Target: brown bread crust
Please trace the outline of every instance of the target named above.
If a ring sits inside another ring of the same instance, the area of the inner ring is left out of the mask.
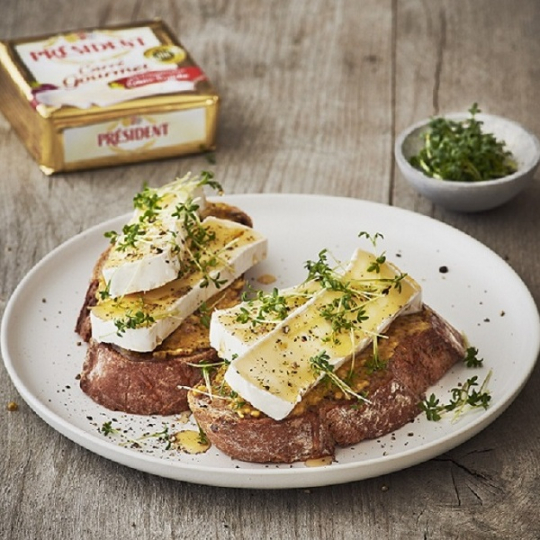
[[[201,369],[195,366],[201,362],[211,362],[217,360],[216,353],[210,346],[207,327],[202,323],[200,314],[196,313],[189,317],[158,347],[151,353],[136,353],[114,346],[94,341],[91,337],[90,309],[95,303],[102,267],[108,255],[108,248],[102,254],[96,263],[76,325],[75,330],[89,346],[80,376],[80,387],[91,399],[109,409],[133,414],[150,415],[167,415],[176,414],[187,410],[187,390],[180,387],[191,387],[201,379]],[[203,214],[238,222],[252,227],[252,219],[238,208],[222,203],[209,203]],[[239,302],[245,282],[241,277],[209,301],[208,306],[225,309]]]
[[[196,420],[215,446],[233,458],[245,461],[258,462],[289,463],[333,456],[336,446],[350,446],[363,440],[376,438],[396,430],[411,421],[421,412],[419,404],[428,388],[442,377],[465,353],[462,337],[457,331],[427,306],[420,313],[401,317],[392,324],[387,333],[387,339],[380,339],[379,354],[387,362],[384,368],[375,372],[366,371],[366,361],[371,351],[365,351],[356,361],[355,373],[367,380],[366,392],[369,404],[333,395],[334,390],[322,383],[308,393],[287,419],[279,421],[263,416],[256,418],[249,416],[242,417],[230,407],[228,401],[192,390],[188,395],[188,402]],[[346,365],[337,372],[344,376],[351,367]]]
[[[268,417],[258,418],[240,418],[237,413],[229,408],[224,400],[216,399],[211,401],[206,397],[188,392],[188,402],[197,422],[212,444],[232,458],[248,462],[265,463],[289,463],[333,455],[335,446],[335,442],[330,431],[317,411],[309,411],[299,416],[292,416],[278,422]]]
[[[202,361],[215,361],[215,353],[210,349],[184,356],[173,356],[162,359],[156,359],[149,355],[137,360],[110,345],[96,342],[91,339],[81,375],[80,384],[82,390],[96,402],[105,407],[112,410],[144,415],[167,415],[179,413],[187,409],[187,390],[180,387],[188,388],[200,381],[200,369],[191,366]]]

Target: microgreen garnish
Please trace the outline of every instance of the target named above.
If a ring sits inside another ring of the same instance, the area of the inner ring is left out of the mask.
[[[319,281],[324,281],[332,271],[328,263],[328,249],[324,249],[319,252],[317,261],[313,261],[309,260],[305,263],[305,267],[308,271],[308,275],[306,281],[313,279]]]
[[[451,389],[451,398],[449,402],[445,404],[441,404],[439,399],[433,393],[426,399],[420,403],[420,407],[426,414],[427,419],[433,421],[437,421],[441,419],[444,413],[454,411],[454,420],[458,418],[467,408],[482,408],[487,409],[491,400],[491,396],[487,388],[488,381],[491,375],[491,370],[479,387],[478,376],[474,376],[466,380],[466,382]]]
[[[158,193],[156,189],[149,188],[146,183],[142,191],[135,195],[133,202],[134,207],[142,212],[138,221],[145,222],[153,222],[163,207],[160,206],[163,196]]]
[[[321,289],[337,293],[319,308],[319,315],[330,324],[330,331],[323,341],[338,343],[343,334],[352,332],[368,319],[366,304],[372,300],[385,294],[393,287],[400,291],[405,274],[401,274],[392,278],[385,278],[378,276],[362,280],[348,279],[338,270],[342,265],[337,261],[333,267],[329,261],[331,254],[326,248],[319,252],[317,260],[308,260],[304,265],[307,271],[307,276],[304,281],[305,285],[311,282],[317,283]],[[260,291],[243,295],[242,299],[245,305],[240,307],[235,322],[255,326],[259,324],[276,324],[286,318],[295,304],[289,301],[287,296],[275,288],[270,292]],[[367,271],[379,274],[387,258],[382,254],[374,258]],[[379,233],[372,235],[362,231],[359,236],[365,236],[375,245],[378,239],[384,237]],[[309,300],[320,288],[310,291],[295,293]]]
[[[429,421],[437,421],[442,418],[441,413],[446,410],[445,406],[440,404],[440,401],[433,392],[431,395],[420,403],[420,408],[425,412],[426,416]]]
[[[186,364],[193,367],[200,368],[204,370],[210,370],[214,368],[217,368],[228,365],[231,362],[227,360],[218,360],[220,361],[212,362],[204,362],[193,363],[187,362]]]
[[[184,221],[184,224],[190,225],[190,228],[194,228],[194,224],[200,224],[200,219],[199,221],[197,211],[198,213],[199,206],[192,198],[188,198],[185,202],[177,204],[175,210],[172,214],[172,217],[175,217]],[[200,230],[196,232],[200,235]]]
[[[373,355],[366,361],[365,365],[366,369],[369,374],[372,374],[378,371],[385,369],[387,365],[387,361],[382,359],[377,355]]]
[[[151,440],[162,444],[165,451],[176,449],[184,450],[190,453],[194,453],[182,445],[182,434],[192,434],[194,430],[182,430],[175,433],[171,433],[171,429],[169,425],[163,424],[161,431],[151,432],[147,432],[135,438],[125,436],[129,429],[122,431],[112,426],[112,421],[107,421],[98,430],[105,436],[115,436],[118,444],[121,446],[129,446],[133,448],[144,448],[146,441]],[[197,436],[197,443],[203,447],[210,447],[210,442],[206,434],[201,427],[197,424],[198,431],[194,432]],[[156,448],[155,443],[152,441],[152,447]]]
[[[466,351],[466,355],[464,359],[466,366],[470,368],[475,367],[480,367],[483,363],[483,359],[478,358],[478,349],[473,347],[468,347]]]
[[[308,271],[307,281],[312,280],[319,282],[322,288],[339,293],[335,298],[321,308],[320,315],[330,323],[332,332],[328,337],[326,341],[332,340],[337,343],[341,333],[350,331],[368,319],[365,307],[366,303],[379,296],[387,293],[390,288],[394,287],[399,291],[406,274],[401,274],[392,278],[375,277],[372,279],[359,281],[346,279],[330,266],[328,260],[328,250],[319,251],[319,257],[317,261],[307,261],[305,266]],[[377,257],[369,266],[368,271],[378,273],[386,260],[384,254]],[[374,242],[383,235],[378,234],[372,237],[363,232],[359,234],[365,235]]]
[[[108,421],[103,423],[99,430],[104,436],[115,436],[122,437],[123,441],[119,445],[124,446],[128,444],[135,448],[140,448],[143,441],[150,439],[155,439],[160,442],[166,443],[165,450],[171,450],[174,437],[169,432],[169,427],[164,424],[162,430],[158,432],[148,433],[141,436],[135,439],[126,437],[121,430],[112,426],[112,421]]]
[[[200,186],[208,186],[215,190],[219,194],[223,194],[223,189],[220,183],[214,180],[214,173],[209,171],[202,171],[200,175],[200,179],[197,185]]]
[[[450,411],[455,411],[454,420],[467,408],[475,408],[482,407],[486,410],[489,405],[491,398],[487,386],[492,373],[490,369],[479,389],[477,389],[478,385],[478,376],[474,376],[470,378],[463,384],[459,383],[456,387],[451,389],[451,400],[446,404],[441,404],[439,399],[433,394],[419,404],[421,408],[425,413],[428,419],[434,421],[440,420],[443,414]],[[468,347],[463,361],[468,368],[476,368],[483,365],[483,359],[478,358],[478,349],[474,347]]]
[[[491,395],[486,390],[487,383],[489,380],[491,374],[491,370],[488,375],[478,390],[475,388],[479,386],[478,380],[478,376],[474,376],[468,379],[464,384],[452,389],[452,398],[449,405],[449,410],[460,410],[467,405],[471,407],[480,407],[487,409],[491,399]]]
[[[496,139],[493,134],[484,132],[482,127],[483,122],[477,119],[476,115],[481,112],[476,103],[469,109],[470,117],[463,121],[457,121],[441,117],[431,119],[429,123],[429,130],[422,135],[424,145],[417,155],[410,158],[411,165],[420,170],[430,177],[454,181],[474,182],[504,177],[515,172],[517,168],[514,157],[506,148],[505,143]]]
[[[116,244],[116,249],[123,251],[127,250],[129,247],[134,248],[137,241],[146,231],[144,227],[141,223],[134,223],[130,225],[124,225],[122,232],[123,236],[121,242]]]
[[[151,315],[141,310],[134,312],[128,311],[123,318],[115,319],[114,323],[117,330],[117,335],[121,337],[128,329],[134,329],[145,326],[149,326],[155,322],[155,318]]]
[[[362,303],[358,303],[353,295],[349,292],[344,292],[343,294],[321,308],[320,313],[323,318],[329,322],[332,330],[331,336],[327,336],[324,341],[332,340],[337,341],[337,335],[343,332],[349,331],[359,324],[365,321],[369,318],[366,314],[365,308]]]
[[[138,219],[134,222],[123,226],[122,234],[115,231],[109,231],[104,234],[119,252],[137,248],[137,242],[141,240],[147,232],[147,227],[151,224],[157,221],[163,209],[162,204],[166,196],[166,192],[162,192],[159,188],[151,188],[145,184],[142,190],[136,194],[133,200],[133,206],[138,212]],[[223,189],[219,182],[214,180],[214,175],[212,172],[202,171],[197,180],[191,180],[189,174],[183,179],[177,181],[177,185],[173,184],[172,191],[186,185],[190,182],[197,187],[208,186],[215,190],[220,194],[223,194]],[[197,212],[198,206],[191,201],[191,206],[188,212]],[[171,230],[169,234],[173,234]]]
[[[383,265],[386,261],[386,257],[385,253],[381,253],[383,254],[378,255],[368,268],[368,272],[374,272],[379,273],[381,265]],[[365,231],[361,231],[358,235],[359,238],[365,237],[369,240],[375,248],[379,239],[384,239],[384,236],[380,233],[376,233],[373,235]]]
[[[190,198],[183,203],[178,203],[172,216],[182,221],[186,235],[185,244],[185,248],[189,256],[183,262],[180,272],[180,276],[190,271],[199,270],[202,274],[201,288],[207,287],[212,283],[216,288],[220,288],[227,280],[220,278],[220,273],[212,275],[210,271],[219,264],[219,253],[215,253],[208,250],[208,244],[214,241],[216,237],[216,233],[208,227],[203,225],[198,213],[199,205]],[[206,182],[212,182],[209,178]]]
[[[209,444],[209,440],[206,434],[203,429],[199,426],[198,427],[198,440],[199,444],[203,445],[207,445]]]
[[[124,224],[122,231],[122,235],[114,231],[109,231],[104,234],[105,237],[110,239],[111,244],[114,244],[116,249],[120,251],[125,251],[129,248],[134,248],[137,241],[141,236],[145,234],[145,229],[141,223]]]
[[[371,356],[367,359],[364,365],[367,371],[370,375],[378,371],[380,371],[386,368],[388,362],[380,357],[378,345],[378,336],[374,336],[372,343],[373,351]]]
[[[230,403],[230,405],[229,405],[232,409],[237,411],[241,409],[245,406],[247,402],[241,397],[239,393],[231,389],[230,389],[229,393],[226,399],[229,399]],[[223,389],[225,387],[222,387],[222,391]],[[222,397],[224,396],[219,396]]]
[[[321,375],[340,389],[345,394],[356,398],[364,402],[369,403],[369,400],[364,395],[354,392],[352,388],[341,379],[338,376],[334,371],[334,367],[329,362],[330,357],[325,351],[321,351],[318,355],[314,356],[309,359],[310,367],[317,375]]]
[[[171,436],[169,432],[169,428],[167,425],[163,425],[163,430],[158,432],[151,433],[143,436],[139,438],[139,441],[142,441],[146,439],[153,438],[157,439],[159,441],[165,442],[166,444],[165,450],[171,449],[172,445],[172,440]]]
[[[109,239],[111,244],[113,244],[114,245],[118,239],[119,235],[120,234],[115,231],[108,231],[104,233],[104,237]]]
[[[112,426],[112,421],[108,421],[103,423],[100,429],[101,433],[102,433],[106,436],[107,436],[120,433],[120,431]]]
[[[378,232],[373,235],[365,231],[361,231],[358,235],[359,238],[365,237],[366,238],[370,241],[374,248],[375,246],[376,248],[377,241],[380,239],[384,239],[384,236],[380,233],[378,233]]]
[[[377,256],[373,262],[372,262],[368,268],[368,272],[374,272],[379,273],[380,271],[381,265],[383,265],[386,261],[386,257],[383,253],[382,255]]]
[[[208,396],[212,398],[212,387],[210,377],[211,374],[216,368],[224,366],[229,364],[229,362],[225,360],[215,362],[204,362],[204,361],[197,363],[187,363],[190,367],[200,368],[203,379],[208,390]]]
[[[243,324],[251,323],[252,327],[258,324],[267,323],[271,321],[276,322],[286,318],[290,311],[289,307],[284,296],[280,294],[278,289],[274,288],[269,294],[261,290],[257,291],[256,296],[254,300],[247,300],[246,296],[243,296],[243,300],[251,307],[255,305],[254,302],[257,302],[258,309],[254,312],[242,306],[235,320]]]
[[[308,271],[308,275],[305,281],[313,280],[319,283],[324,289],[340,292],[352,292],[349,286],[350,284],[329,265],[328,260],[328,250],[325,249],[319,252],[317,261],[308,260],[304,266]]]
[[[104,288],[99,290],[98,293],[101,300],[105,300],[109,298],[110,298],[110,282],[107,282]]]

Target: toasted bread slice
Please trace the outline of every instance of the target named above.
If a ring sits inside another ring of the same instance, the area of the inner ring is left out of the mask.
[[[223,382],[223,372],[215,374],[211,391],[202,384],[188,392],[188,402],[198,424],[215,446],[233,458],[253,462],[289,463],[334,455],[336,446],[348,446],[366,439],[373,439],[396,430],[414,419],[421,411],[419,405],[427,389],[436,382],[466,353],[461,334],[425,305],[421,312],[400,317],[390,326],[385,339],[379,339],[377,363],[373,359],[373,351],[368,349],[338,370],[337,374],[357,393],[363,393],[369,402],[348,397],[336,386],[324,380],[309,392],[288,417],[280,421],[272,420],[237,398]]]
[[[244,286],[243,278],[238,279],[207,302],[208,311],[204,313],[198,311],[189,317],[151,353],[135,353],[110,344],[99,343],[91,338],[92,333],[89,314],[90,308],[95,305],[101,269],[109,251],[105,250],[96,263],[76,325],[75,330],[89,345],[80,377],[80,388],[96,402],[110,409],[135,414],[151,414],[166,415],[179,413],[187,410],[187,391],[178,387],[192,387],[201,377],[201,370],[195,366],[199,363],[217,360],[216,352],[210,347],[207,325],[202,322],[213,309],[229,307],[239,302]],[[209,203],[203,214],[235,221],[247,226],[252,226],[251,218],[238,208],[221,203]]]

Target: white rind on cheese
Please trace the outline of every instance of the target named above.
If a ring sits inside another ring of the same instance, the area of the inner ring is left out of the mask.
[[[141,221],[142,211],[137,208],[127,225],[139,224],[144,227],[145,233],[138,237],[135,246],[122,250],[117,248],[125,239],[125,234],[120,234],[103,267],[103,276],[107,284],[111,296],[122,296],[136,292],[144,292],[161,286],[175,279],[178,275],[184,253],[183,247],[185,234],[182,220],[172,216],[178,205],[190,200],[199,206],[199,213],[206,205],[203,187],[199,185],[199,178],[188,175],[153,191],[160,197],[158,214],[152,222]]]
[[[109,293],[115,297],[122,296],[136,292],[145,292],[161,286],[177,278],[180,267],[180,260],[178,254],[175,254],[169,246],[165,246],[161,252],[153,255],[149,254],[139,259],[126,263],[114,268],[109,267],[103,269],[103,278],[109,285]]]
[[[401,288],[392,288],[385,294],[378,294],[364,304],[368,319],[357,325],[352,332],[340,334],[337,341],[327,338],[332,334],[331,323],[321,316],[320,310],[341,294],[334,291],[322,290],[261,338],[232,360],[225,374],[225,380],[230,387],[256,408],[275,420],[280,420],[286,417],[309,389],[318,383],[323,375],[312,368],[310,360],[324,351],[329,357],[329,363],[335,370],[352,356],[360,352],[378,335],[384,332],[394,319],[401,314],[417,311],[421,308],[421,288],[410,276],[401,280]],[[348,280],[364,281],[378,279],[392,279],[401,274],[397,268],[389,263],[380,264],[380,273],[368,272],[368,268],[375,260],[374,256],[358,249],[344,277]]]
[[[156,289],[144,293],[127,295],[120,298],[111,298],[100,302],[92,308],[90,313],[93,338],[100,342],[112,343],[129,350],[141,352],[148,352],[153,350],[189,316],[205,302],[253,266],[264,259],[267,253],[267,240],[259,233],[248,227],[234,222],[213,217],[208,217],[202,222],[203,226],[216,234],[215,239],[206,246],[210,257],[216,257],[216,264],[208,273],[213,279],[219,276],[220,284],[206,280],[202,271],[193,271]],[[139,311],[152,316],[155,322],[118,332],[117,321],[122,320],[127,316],[135,314]]]

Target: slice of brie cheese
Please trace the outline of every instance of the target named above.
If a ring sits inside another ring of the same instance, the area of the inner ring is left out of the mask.
[[[228,285],[251,267],[265,258],[267,251],[267,240],[258,232],[248,227],[234,222],[213,217],[208,217],[201,223],[213,238],[209,240],[199,258],[185,274],[161,287],[142,293],[129,294],[119,298],[110,298],[100,301],[90,312],[93,339],[101,342],[112,343],[129,350],[141,352],[152,351],[190,315],[215,294]]]
[[[225,380],[230,387],[255,407],[273,419],[280,420],[286,417],[309,389],[318,383],[325,374],[313,367],[312,360],[324,352],[332,369],[336,369],[346,361],[366,347],[377,335],[382,334],[398,315],[421,309],[421,288],[413,279],[407,276],[402,279],[399,287],[384,287],[402,273],[390,263],[381,263],[378,272],[368,270],[375,261],[375,255],[358,250],[343,278],[351,286],[364,286],[367,292],[362,305],[364,317],[349,330],[336,334],[331,322],[321,314],[334,302],[339,303],[343,293],[338,291],[323,289],[244,351],[230,363],[225,375]]]
[[[245,353],[252,345],[274,329],[281,319],[268,316],[256,322],[239,323],[239,318],[244,314],[248,314],[250,319],[258,319],[262,304],[259,299],[245,301],[230,308],[213,311],[211,318],[209,337],[211,345],[218,353],[219,358],[230,360]],[[310,300],[321,288],[320,284],[314,281],[311,281],[279,291],[287,310],[287,316]]]
[[[177,278],[181,266],[181,262],[185,252],[184,245],[185,232],[182,220],[173,215],[176,211],[178,205],[191,201],[199,207],[199,213],[206,205],[204,191],[197,177],[192,178],[189,174],[158,189],[149,189],[147,193],[157,198],[157,207],[151,220],[144,217],[147,208],[137,208],[124,231],[129,231],[131,227],[138,227],[139,233],[135,235],[132,244],[126,241],[127,232],[120,234],[112,248],[103,268],[103,276],[108,285],[109,295],[116,297],[138,292],[144,292],[161,286]]]

